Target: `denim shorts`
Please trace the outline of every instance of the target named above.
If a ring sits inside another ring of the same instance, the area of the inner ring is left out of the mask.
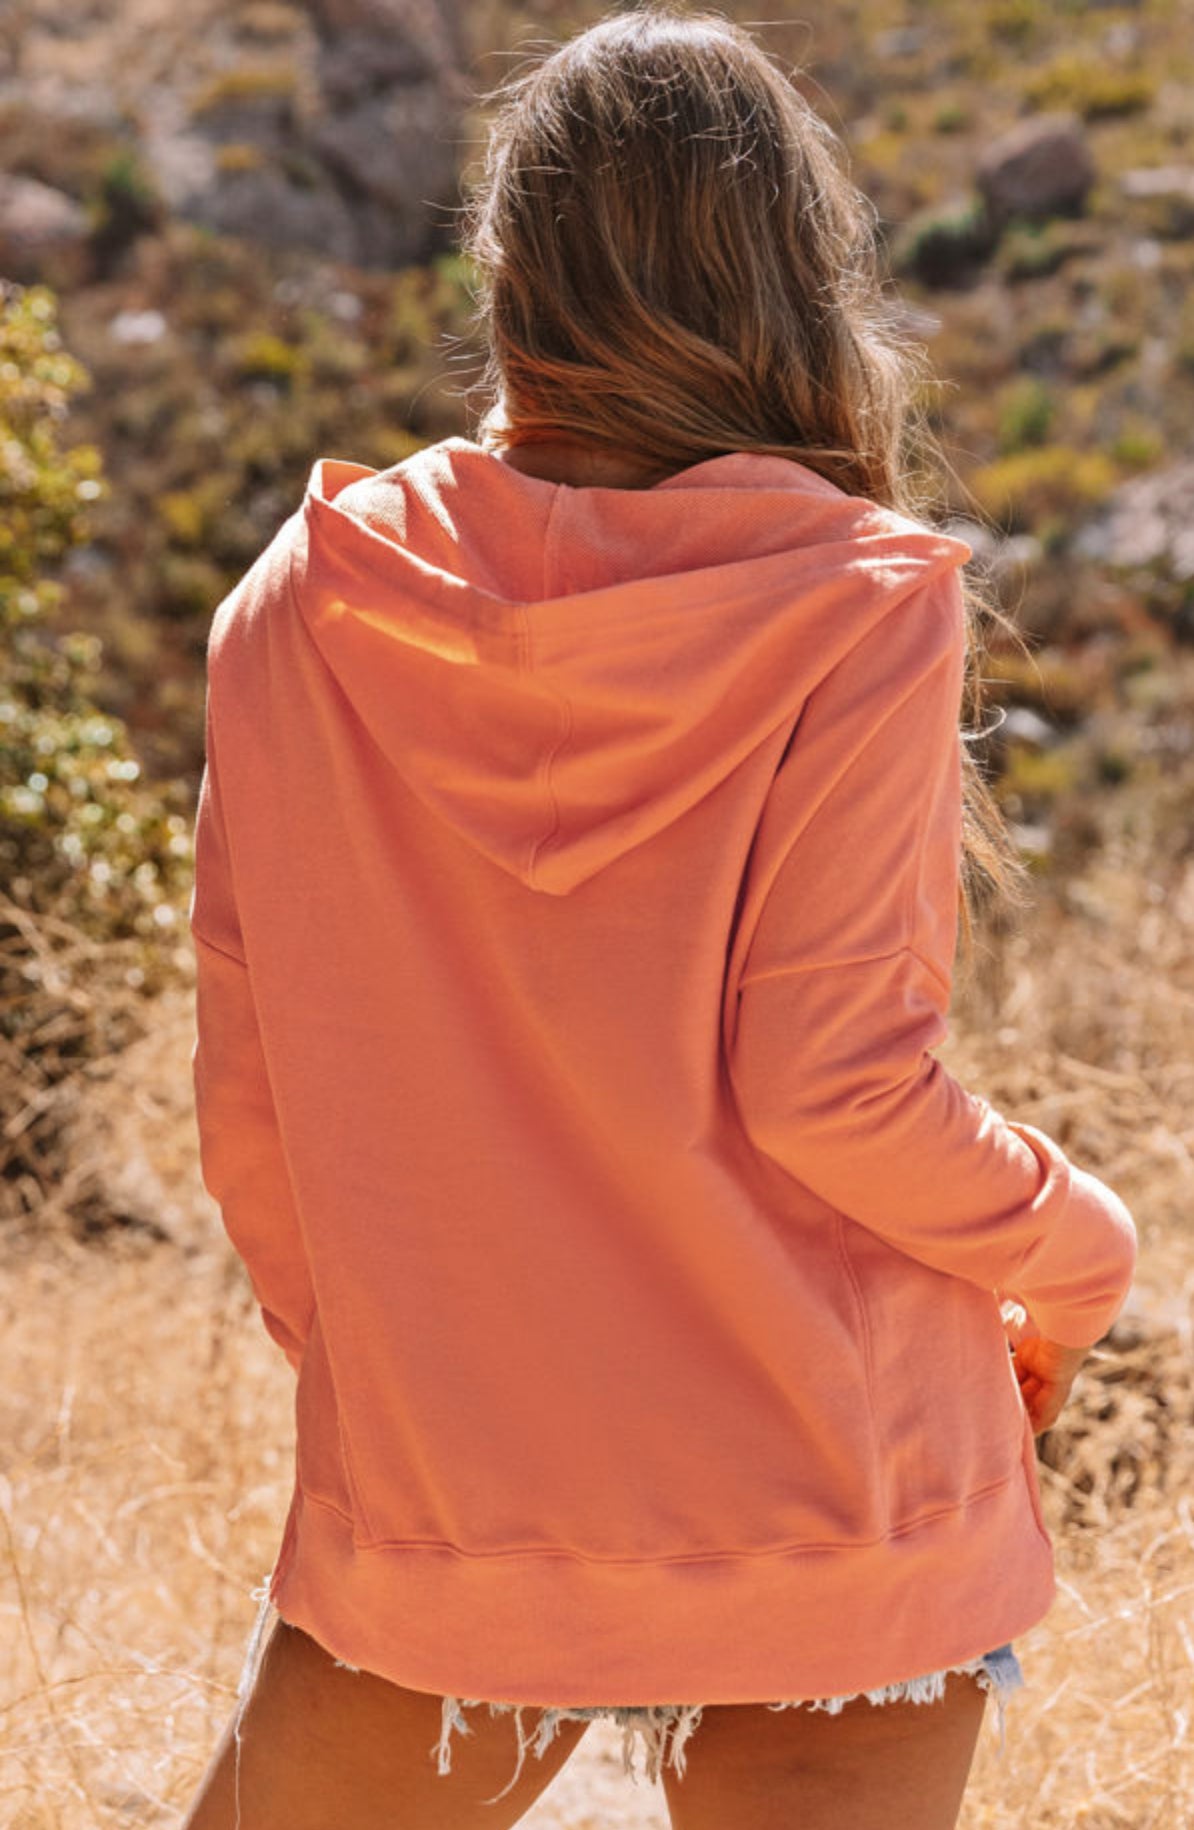
[[[514,1713],[517,1738],[517,1765],[509,1782],[491,1803],[504,1796],[519,1778],[528,1747],[540,1758],[563,1720],[609,1720],[622,1730],[623,1770],[638,1784],[633,1758],[634,1736],[642,1737],[648,1780],[658,1780],[662,1764],[671,1765],[681,1777],[685,1767],[684,1745],[698,1726],[705,1704],[629,1706],[554,1707],[445,1696],[441,1700],[441,1735],[429,1750],[441,1776],[450,1772],[452,1730],[466,1736],[473,1732],[462,1711],[485,1706],[491,1715]],[[1000,1756],[1005,1748],[1005,1709],[1008,1696],[1026,1682],[1011,1642],[966,1662],[871,1690],[834,1696],[773,1702],[762,1706],[775,1711],[798,1707],[835,1713],[861,1695],[874,1706],[901,1700],[924,1704],[941,1699],[949,1671],[968,1674],[997,1701]],[[240,1719],[254,1684],[271,1619],[281,1619],[271,1601],[268,1578],[252,1595],[260,1604],[238,1686],[237,1739]],[[535,1727],[524,1730],[523,1710],[539,1711]],[[359,1669],[340,1659],[335,1664],[349,1671]]]
[[[511,1788],[521,1771],[526,1749],[533,1744],[537,1758],[550,1743],[561,1721],[607,1719],[622,1729],[623,1768],[638,1783],[632,1757],[635,1734],[642,1736],[648,1779],[657,1780],[662,1764],[670,1764],[681,1777],[685,1766],[683,1746],[699,1724],[704,1704],[681,1704],[635,1707],[610,1705],[590,1707],[558,1708],[443,1697],[441,1737],[431,1750],[441,1775],[450,1771],[450,1734],[454,1728],[464,1734],[472,1733],[462,1713],[465,1708],[485,1706],[492,1714],[514,1712],[518,1739],[518,1761],[514,1774],[498,1798]],[[903,1699],[920,1704],[941,1699],[948,1671],[971,1674],[982,1689],[994,1694],[997,1705],[1000,1755],[1005,1749],[1005,1709],[1008,1695],[1026,1682],[1011,1642],[967,1662],[872,1690],[827,1697],[774,1702],[762,1706],[775,1711],[799,1707],[836,1713],[861,1695],[874,1706]],[[535,1728],[524,1733],[522,1709],[540,1709]]]

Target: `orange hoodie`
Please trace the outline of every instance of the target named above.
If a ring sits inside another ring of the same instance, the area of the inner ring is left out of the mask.
[[[332,458],[315,462],[303,501],[214,615],[207,657],[207,757],[197,816],[192,922],[198,974],[194,1084],[204,1180],[246,1265],[269,1330],[298,1373],[296,1484],[270,1592],[279,1611],[342,1659],[419,1690],[558,1707],[762,1701],[855,1692],[965,1661],[1033,1626],[1055,1594],[1030,1425],[1013,1372],[1002,1305],[1014,1297],[1044,1334],[1076,1346],[1098,1341],[1122,1306],[1135,1268],[1136,1230],[1124,1202],[1034,1126],[1007,1120],[940,1066],[956,938],[965,544],[840,490],[799,463],[738,452],[712,457],[646,490],[558,485],[524,475],[466,438],[449,437],[383,473]]]

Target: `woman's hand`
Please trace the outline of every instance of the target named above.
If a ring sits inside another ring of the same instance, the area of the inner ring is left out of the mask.
[[[1052,1341],[1038,1333],[1023,1335],[1014,1345],[1013,1365],[1034,1435],[1041,1434],[1056,1422],[1069,1396],[1074,1379],[1090,1352],[1089,1348],[1072,1348]]]

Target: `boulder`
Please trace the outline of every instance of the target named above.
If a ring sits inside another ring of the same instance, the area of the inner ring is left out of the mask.
[[[84,207],[69,195],[34,178],[0,173],[0,275],[25,284],[42,281],[62,288],[77,283],[87,275],[90,267],[90,224]]]
[[[318,34],[327,41],[342,43],[354,37],[419,45],[430,58],[432,68],[462,67],[467,58],[460,0],[310,0],[310,9]]]
[[[222,232],[247,236],[271,246],[319,248],[331,257],[363,266],[397,267],[426,258],[447,240],[459,190],[459,136],[465,90],[455,8],[422,0],[314,0],[310,10],[309,79],[288,94],[263,84],[260,94],[234,88],[227,102],[205,108],[188,126],[215,146],[214,168],[180,206],[188,216]]]
[[[448,188],[455,181],[455,150],[445,136],[446,128],[442,98],[431,85],[417,84],[375,97],[350,111],[330,116],[312,130],[312,144],[326,163],[360,200],[376,202],[398,214],[410,210],[417,200],[435,195],[455,202],[455,194]]]
[[[976,170],[976,183],[992,222],[1000,226],[1015,216],[1038,220],[1059,214],[1079,214],[1097,174],[1083,124],[1076,114],[1055,112],[1028,117],[997,138],[985,151]]]
[[[1194,165],[1168,165],[1128,170],[1121,174],[1119,182],[1124,196],[1144,204],[1150,225],[1156,232],[1169,238],[1182,239],[1194,236]]]
[[[36,156],[31,163],[19,138],[8,170],[36,170],[37,179],[5,180],[0,213],[11,220],[0,239],[0,264],[15,277],[63,277],[66,252],[87,256],[99,272],[103,250],[72,196],[103,155],[109,115],[134,145],[166,211],[215,231],[250,238],[263,246],[317,251],[328,258],[367,267],[391,268],[425,260],[450,246],[459,206],[465,116],[474,103],[462,0],[246,0],[245,6],[214,8],[203,33],[189,35],[153,83],[134,82],[142,51],[131,44],[137,29],[122,7],[94,34],[82,84],[76,60],[57,62],[45,39],[64,4],[54,0],[37,43],[39,81],[0,82],[0,98]],[[53,255],[55,276],[44,270]]]
[[[355,263],[362,255],[357,216],[331,188],[308,188],[292,183],[284,172],[268,166],[222,175],[219,181],[186,199],[182,211],[190,220],[215,231],[276,248],[317,248],[325,258]]]
[[[1119,568],[1149,570],[1183,583],[1194,578],[1194,459],[1184,459],[1156,471],[1129,480],[1115,490],[1100,512],[1080,529],[1070,546],[1075,555]]]

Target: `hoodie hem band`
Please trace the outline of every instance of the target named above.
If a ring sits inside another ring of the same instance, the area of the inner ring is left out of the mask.
[[[548,1707],[654,1706],[660,1698],[729,1703],[857,1692],[970,1660],[1027,1630],[1046,1616],[1056,1592],[1051,1544],[1039,1530],[1027,1483],[1014,1480],[910,1533],[865,1547],[692,1562],[592,1563],[551,1556],[495,1560],[430,1549],[363,1550],[354,1545],[350,1522],[295,1491],[269,1593],[278,1612],[340,1660],[416,1690]],[[881,1618],[858,1608],[858,1595],[882,1597]]]

